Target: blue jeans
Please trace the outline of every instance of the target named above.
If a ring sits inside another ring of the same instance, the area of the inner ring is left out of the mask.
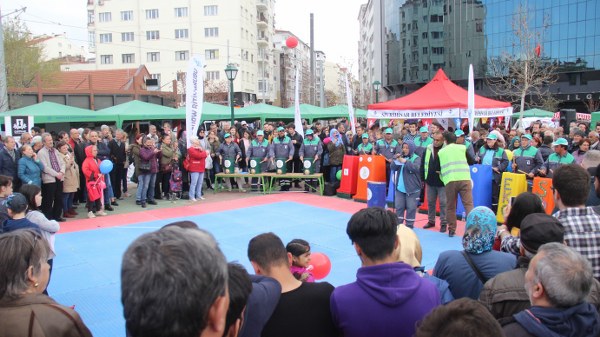
[[[202,189],[204,177],[204,172],[190,172],[191,178],[191,180],[189,192],[189,199],[194,199],[199,197],[202,196]]]
[[[415,220],[417,208],[417,201],[420,196],[420,191],[414,192],[409,194],[401,192],[396,189],[395,192],[395,203],[396,213],[399,220],[399,224],[406,222],[407,227],[413,228]]]
[[[110,205],[110,202],[114,195],[112,188],[111,180],[110,178],[110,174],[104,174],[105,181],[106,185],[106,187],[103,192],[105,205]]]
[[[330,166],[330,173],[329,178],[330,176],[330,181],[331,183],[335,183],[338,180],[336,174],[337,176],[337,172],[341,170],[341,165],[339,166]]]
[[[136,194],[136,201],[146,202],[146,197],[149,191],[149,190],[153,192],[153,188],[149,189],[152,174],[148,173],[146,174],[140,174],[138,177],[138,188]]]
[[[63,193],[63,214],[64,214],[69,210],[73,208],[74,192],[68,193],[64,192],[66,193]]]
[[[147,195],[147,199],[152,201],[155,200],[155,187],[156,183],[157,173],[151,173],[150,176],[150,181],[148,185]]]

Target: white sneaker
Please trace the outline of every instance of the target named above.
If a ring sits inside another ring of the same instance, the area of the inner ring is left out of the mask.
[[[100,211],[99,212],[98,210],[97,215],[102,216],[106,216],[109,214],[107,213],[103,210]]]
[[[91,211],[89,211],[87,216],[89,217],[87,218],[94,218],[97,216]]]
[[[199,198],[200,200],[204,200],[206,199],[202,196],[200,196]]]
[[[191,202],[195,202],[198,200],[194,198],[192,198],[188,200]]]
[[[247,190],[242,188],[238,189],[241,190],[239,191],[243,193],[247,192]]]

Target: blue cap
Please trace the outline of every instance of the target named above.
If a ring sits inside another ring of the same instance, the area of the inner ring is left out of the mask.
[[[423,126],[420,128],[420,132],[423,133],[428,133],[429,131],[427,127],[428,126]]]
[[[314,135],[314,131],[312,129],[308,129],[305,134],[306,136],[310,135]]]
[[[568,141],[564,138],[559,138],[551,145],[554,146],[559,145],[568,146]]]
[[[258,130],[256,134],[258,136],[264,136],[264,131],[262,130]]]
[[[461,137],[465,135],[463,131],[461,129],[457,129],[454,133],[456,137]]]
[[[225,133],[224,136],[224,138],[228,138],[232,136],[231,135],[230,133]]]
[[[532,136],[529,134],[524,134],[520,137],[523,138],[525,138],[529,140],[532,140]]]
[[[393,129],[391,128],[386,128],[384,132],[386,134],[393,134]]]
[[[363,133],[362,136],[363,139],[368,139],[369,137],[370,136],[366,133]]]
[[[495,134],[493,133],[489,133],[491,134],[488,134],[486,138],[489,140],[497,140],[498,138],[499,137]]]
[[[281,126],[277,128],[277,130],[278,132],[285,131],[284,127]]]

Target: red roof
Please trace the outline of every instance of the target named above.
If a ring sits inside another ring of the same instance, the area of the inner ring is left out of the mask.
[[[149,77],[149,73],[146,67],[143,65],[136,69],[95,70],[89,71],[64,71],[57,74],[56,79],[53,83],[42,84],[42,87],[50,89],[75,90],[79,89],[84,90],[91,89],[96,90],[124,90],[133,89],[134,77],[138,77],[139,89],[145,89],[144,77]],[[90,88],[90,79],[91,77],[92,87]]]
[[[449,109],[453,108],[468,109],[468,91],[450,81],[444,72],[440,69],[431,81],[420,89],[410,94],[403,97],[385,102],[367,105],[369,110],[408,110]],[[475,94],[475,109],[482,109],[504,108],[512,106],[509,102],[503,102],[483,97]]]

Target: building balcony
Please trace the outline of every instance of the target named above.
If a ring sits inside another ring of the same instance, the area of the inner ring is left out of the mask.
[[[268,19],[264,15],[260,15],[258,16],[257,17],[257,24],[258,28],[260,28],[264,29],[268,28]]]
[[[257,39],[257,43],[259,47],[264,47],[269,45],[269,41],[267,37],[258,37]]]
[[[269,0],[258,0],[256,1],[257,5],[257,10],[260,11],[267,11],[268,9]]]

